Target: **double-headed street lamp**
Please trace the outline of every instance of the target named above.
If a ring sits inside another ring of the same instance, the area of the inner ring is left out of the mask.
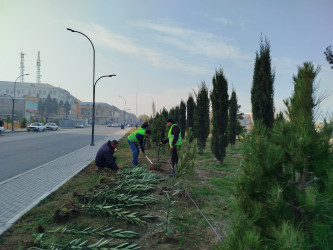
[[[98,80],[104,77],[108,77],[117,76],[115,75],[107,75],[100,77],[95,83],[95,49],[93,44],[89,37],[83,33],[69,28],[66,29],[72,32],[78,33],[84,36],[88,39],[92,46],[93,50],[93,106],[92,123],[92,133],[91,146],[95,145],[94,144],[94,132],[95,114],[95,87]]]
[[[14,105],[16,93],[16,83],[19,78],[23,76],[30,75],[28,74],[23,74],[19,76],[18,76],[14,83],[14,95],[12,107],[12,131],[14,131],[14,125],[13,127],[14,121]]]
[[[122,96],[119,95],[119,97],[123,99],[125,103],[124,109],[123,113],[124,117],[123,123],[125,127],[125,115],[126,103],[126,99]]]
[[[94,132],[95,116],[95,88],[97,83],[101,78],[108,77],[117,76],[114,74],[110,75],[105,75],[98,78],[94,84],[93,89],[93,102],[92,119],[92,133],[91,146],[95,145],[94,144]]]

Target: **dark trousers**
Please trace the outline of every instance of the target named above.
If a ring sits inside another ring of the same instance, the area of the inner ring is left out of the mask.
[[[178,155],[177,148],[181,146],[174,146],[173,150],[171,150],[171,159],[173,171],[175,173],[174,167],[178,162]]]
[[[102,165],[104,166],[96,166],[100,169],[109,168],[110,169],[114,169],[112,167],[107,165]],[[113,156],[115,163],[116,161],[116,159],[118,158],[114,157]]]

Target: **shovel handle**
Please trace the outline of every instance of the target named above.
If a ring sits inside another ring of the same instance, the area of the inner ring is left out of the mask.
[[[151,164],[153,164],[151,160],[149,159],[147,155],[145,155],[147,159],[150,163]]]

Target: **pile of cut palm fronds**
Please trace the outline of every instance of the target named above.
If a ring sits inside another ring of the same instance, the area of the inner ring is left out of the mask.
[[[150,193],[156,189],[156,184],[160,182],[159,177],[155,174],[148,171],[143,167],[126,167],[122,169],[120,174],[112,177],[104,176],[103,179],[110,178],[109,181],[99,182],[95,189],[90,189],[89,193],[81,194],[75,192],[74,199],[77,198],[77,202],[72,202],[70,207],[76,211],[80,211],[80,215],[85,214],[93,216],[104,217],[112,216],[119,220],[124,220],[134,225],[143,226],[152,216],[129,210],[133,207],[140,206],[145,206],[152,203],[157,202],[157,197]],[[96,228],[86,227],[85,229],[75,228],[68,228],[65,227],[54,230],[50,230],[36,236],[36,245],[42,248],[46,247],[49,249],[71,249],[69,248],[84,249],[139,249],[139,245],[125,242],[118,245],[110,245],[110,238],[120,238],[122,239],[138,237],[140,235],[133,231],[128,231],[111,227],[109,228]],[[51,234],[61,234],[66,235],[66,237],[57,238],[56,242],[52,241],[54,237],[47,237]],[[67,235],[80,235],[80,238],[74,239]],[[91,240],[96,240],[97,242],[91,244]],[[96,237],[104,237],[99,240]],[[67,243],[65,239],[71,239]],[[112,185],[105,184],[110,182]]]

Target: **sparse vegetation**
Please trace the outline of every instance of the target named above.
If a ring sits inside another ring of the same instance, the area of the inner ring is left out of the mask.
[[[51,249],[63,249],[73,247],[115,248],[138,249],[168,249],[181,247],[188,249],[208,249],[219,243],[216,236],[186,195],[185,188],[193,198],[222,236],[225,236],[225,231],[229,224],[230,215],[233,209],[232,198],[235,189],[232,184],[237,175],[240,164],[239,143],[233,148],[227,148],[227,156],[222,168],[210,151],[210,137],[207,142],[209,148],[201,155],[196,154],[193,147],[187,151],[185,145],[180,152],[179,169],[180,174],[183,163],[188,166],[187,177],[181,175],[182,182],[177,181],[172,193],[170,183],[173,179],[168,174],[170,167],[168,163],[169,156],[167,152],[161,153],[160,168],[155,165],[132,168],[123,166],[130,165],[130,150],[126,145],[126,136],[120,142],[117,158],[122,169],[121,175],[116,175],[110,170],[106,170],[101,176],[95,172],[96,166],[92,163],[60,188],[38,204],[0,237],[1,249],[26,249],[30,248]],[[167,209],[168,200],[166,192],[172,195],[172,211],[168,219],[168,228],[173,229],[167,235],[160,232],[162,228],[157,225],[163,222],[164,213]],[[196,160],[192,162],[189,152],[196,155]],[[147,151],[148,156],[157,150],[153,148]],[[154,163],[157,158],[151,157]]]

